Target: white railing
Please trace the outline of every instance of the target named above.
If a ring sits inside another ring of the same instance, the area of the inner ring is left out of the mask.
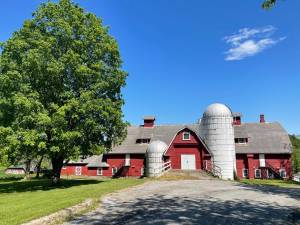
[[[154,169],[154,172],[155,176],[160,176],[162,175],[170,169],[171,169],[171,161],[166,161],[168,162],[164,162],[159,168]]]
[[[222,178],[222,170],[221,168],[210,161],[208,160],[204,160],[203,163],[204,170],[205,170],[210,173],[211,173],[215,176],[220,177],[218,178]]]
[[[166,161],[168,162],[163,163],[162,168],[162,172],[169,170],[171,167],[171,161]]]

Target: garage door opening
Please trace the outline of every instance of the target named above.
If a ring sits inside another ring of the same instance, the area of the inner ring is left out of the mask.
[[[196,168],[196,164],[195,155],[189,154],[182,154],[181,157],[181,169],[184,170],[195,170]]]

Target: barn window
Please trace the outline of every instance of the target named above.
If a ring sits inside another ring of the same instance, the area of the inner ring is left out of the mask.
[[[82,167],[80,166],[76,166],[75,169],[75,175],[82,175]]]
[[[280,176],[280,177],[285,178],[287,177],[286,172],[286,170],[285,169],[281,169],[279,170]]]
[[[62,169],[66,169],[68,167],[64,164],[62,168]]]
[[[261,169],[255,169],[255,178],[261,178]]]
[[[102,168],[97,168],[97,174],[98,176],[102,176],[103,175],[103,171]]]
[[[183,140],[190,140],[190,132],[183,132],[182,139]]]
[[[248,169],[244,168],[243,171],[243,178],[248,178]]]
[[[151,139],[149,138],[140,138],[136,140],[136,143],[139,144],[149,144]]]
[[[112,167],[112,175],[115,175],[117,172],[117,167]]]
[[[247,144],[248,142],[248,138],[235,138],[235,143],[240,144]]]

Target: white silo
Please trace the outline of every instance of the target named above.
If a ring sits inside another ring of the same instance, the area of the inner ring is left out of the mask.
[[[227,179],[234,180],[235,162],[235,152],[234,133],[232,112],[225,104],[216,103],[207,107],[207,108],[203,115],[200,126],[200,132],[201,136],[208,147],[212,153],[212,162],[216,169],[220,169],[222,179]]]
[[[147,176],[152,177],[154,177],[160,175],[162,172],[163,163],[164,163],[163,159],[163,155],[165,151],[166,151],[168,147],[167,144],[161,141],[157,140],[150,143],[147,149],[146,154],[146,172]]]

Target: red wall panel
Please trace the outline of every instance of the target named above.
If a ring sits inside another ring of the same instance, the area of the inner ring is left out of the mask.
[[[203,159],[210,160],[210,157],[208,152],[198,138],[196,134],[188,129],[183,129],[185,130],[180,131],[175,137],[166,153],[167,158],[171,161],[171,168],[174,169],[181,169],[181,155],[184,154],[191,154],[195,155],[196,165],[196,169],[203,169]],[[183,140],[183,133],[186,132],[190,132],[190,140]]]
[[[266,165],[268,168],[268,164],[275,168],[278,172],[279,170],[280,169],[285,169],[287,173],[289,179],[292,175],[292,168],[291,155],[289,154],[265,154],[265,159]],[[237,177],[242,178],[242,169],[244,168],[249,169],[249,174],[250,178],[254,178],[254,170],[260,168],[259,159],[259,154],[253,154],[253,158],[251,161],[251,157],[247,157],[247,154],[237,154],[236,157]],[[253,175],[251,177],[250,171]]]

